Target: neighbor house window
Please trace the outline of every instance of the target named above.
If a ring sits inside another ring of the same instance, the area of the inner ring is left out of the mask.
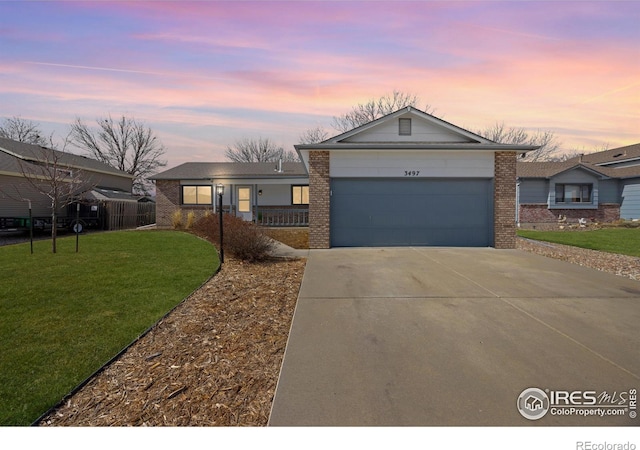
[[[592,203],[592,192],[593,184],[555,184],[555,199],[556,203]]]
[[[399,135],[410,135],[412,134],[411,125],[411,119],[409,118],[400,118],[399,121]]]
[[[183,185],[182,188],[182,203],[186,205],[212,205],[212,186],[193,186]]]
[[[292,204],[297,205],[305,205],[309,204],[309,185],[301,185],[299,186],[292,186]]]

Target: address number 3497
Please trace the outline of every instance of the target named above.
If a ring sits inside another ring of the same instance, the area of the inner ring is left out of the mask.
[[[405,170],[404,172],[404,176],[407,177],[412,177],[419,176],[420,172],[419,170]]]

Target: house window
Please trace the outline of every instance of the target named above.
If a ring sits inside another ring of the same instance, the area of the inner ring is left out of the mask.
[[[186,205],[212,205],[212,186],[194,186],[182,185],[182,203]]]
[[[555,184],[555,199],[556,203],[592,203],[592,192],[593,184]]]
[[[299,186],[292,186],[292,204],[297,205],[309,205],[309,185],[301,185]]]
[[[406,135],[408,136],[412,134],[411,131],[411,119],[409,118],[400,118],[399,121],[399,135]]]
[[[251,212],[251,188],[247,187],[239,187],[238,190],[238,212],[245,213]]]

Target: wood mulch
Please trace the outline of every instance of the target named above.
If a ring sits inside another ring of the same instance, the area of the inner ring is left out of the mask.
[[[306,260],[272,261],[250,264],[227,258],[221,271],[181,304],[148,333],[138,340],[120,357],[93,378],[87,384],[39,422],[43,426],[263,426],[267,423]]]
[[[264,231],[268,236],[289,246],[295,249],[309,249],[309,235],[308,228],[304,227],[292,227],[290,228],[265,228]]]

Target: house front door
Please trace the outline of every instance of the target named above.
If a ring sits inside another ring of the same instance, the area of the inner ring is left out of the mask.
[[[243,218],[243,220],[249,221],[253,220],[252,209],[252,195],[252,190],[250,186],[239,186],[237,189],[237,194],[236,215]]]

